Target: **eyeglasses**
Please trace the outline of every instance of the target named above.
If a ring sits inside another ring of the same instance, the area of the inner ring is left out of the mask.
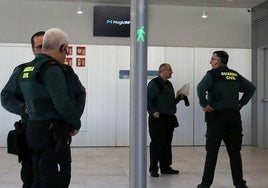
[[[220,59],[218,58],[211,58],[211,61],[218,60]]]
[[[166,69],[163,70],[167,71],[172,71],[172,69],[170,68]]]
[[[40,45],[33,47],[37,49],[39,50],[42,49],[42,44]]]

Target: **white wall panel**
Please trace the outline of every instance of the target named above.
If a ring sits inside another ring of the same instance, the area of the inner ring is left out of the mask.
[[[173,71],[172,77],[170,80],[174,87],[175,91],[181,88],[184,84],[189,83],[190,85],[190,90],[188,98],[191,106],[187,107],[185,106],[184,101],[180,101],[177,105],[177,111],[176,115],[178,119],[180,126],[176,128],[174,132],[173,145],[193,145],[193,132],[194,122],[193,113],[194,105],[193,101],[194,91],[194,49],[192,48],[187,48],[167,47],[165,50],[165,58],[167,63],[171,64]]]
[[[114,146],[116,143],[116,82],[115,78],[117,73],[116,67],[117,57],[117,51],[115,46],[87,46],[87,64],[88,72],[87,95],[87,128],[87,136],[83,135],[83,136],[88,142],[83,143],[79,143],[79,145],[100,146]]]
[[[149,70],[158,70],[160,64],[165,63],[166,59],[165,58],[165,47],[148,47],[148,54],[147,65],[148,63],[147,68]]]
[[[130,79],[119,79],[119,71],[122,70],[130,70],[130,47],[128,46],[120,46],[116,48],[118,49],[117,53],[118,58],[117,61],[117,73],[115,77],[116,82],[117,80],[116,91],[116,123],[116,145],[119,146],[127,146],[129,145],[129,141],[130,115]]]

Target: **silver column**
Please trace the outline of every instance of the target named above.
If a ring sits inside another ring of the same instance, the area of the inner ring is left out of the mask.
[[[147,0],[131,0],[131,51],[130,56],[131,60],[130,71],[130,149],[129,154],[130,158],[129,162],[130,172],[130,176],[129,180],[130,188],[147,188],[147,166],[146,161],[147,147],[147,132],[146,113],[147,94],[146,90],[147,82],[147,34],[148,36],[147,29],[148,22],[147,19],[147,13],[148,5]]]

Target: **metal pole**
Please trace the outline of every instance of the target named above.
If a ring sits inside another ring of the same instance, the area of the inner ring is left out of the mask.
[[[147,18],[147,9],[148,5],[147,0],[131,0],[131,48],[130,63],[131,61],[130,70],[130,149],[129,156],[130,175],[129,180],[130,188],[147,188],[147,154],[147,128],[146,117],[147,94],[146,90],[147,82],[147,27],[148,23]]]

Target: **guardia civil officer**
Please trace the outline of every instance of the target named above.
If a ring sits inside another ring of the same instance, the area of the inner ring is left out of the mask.
[[[225,51],[214,51],[210,62],[212,69],[206,73],[206,74],[197,86],[197,93],[201,107],[205,113],[207,126],[206,137],[206,158],[202,180],[201,184],[198,185],[197,188],[209,188],[213,181],[219,148],[222,141],[224,142],[229,156],[232,176],[233,180],[233,185],[237,188],[248,188],[246,182],[243,178],[241,153],[240,153],[243,135],[242,132],[242,124],[240,112],[240,109],[249,102],[253,95],[256,87],[248,80],[235,71],[227,67],[229,56]],[[239,93],[243,93],[240,99],[239,97]]]
[[[68,93],[67,80],[64,69],[62,65],[64,62],[67,54],[68,40],[67,34],[63,31],[57,28],[53,28],[46,31],[43,40],[42,53],[37,55],[35,59],[27,65],[21,76],[20,83],[21,89],[24,97],[29,118],[27,124],[26,135],[27,143],[33,158],[33,162],[34,178],[32,188],[45,188],[49,187],[58,188],[66,187],[66,182],[69,177],[69,166],[70,156],[69,135],[75,136],[79,131],[81,125],[80,120],[81,114],[76,110],[75,105]]]
[[[27,65],[27,63],[24,63],[17,66],[14,70],[8,81],[4,87],[1,92],[1,104],[6,110],[10,112],[21,116],[21,123],[17,122],[15,125],[21,126],[16,128],[18,136],[17,138],[19,143],[19,147],[17,148],[18,154],[18,160],[21,164],[21,179],[23,183],[23,188],[31,188],[33,177],[32,162],[32,158],[28,150],[26,142],[25,133],[26,123],[28,119],[28,115],[26,112],[26,108],[24,100],[19,84],[19,76],[21,75],[22,71]],[[34,55],[41,53],[42,47],[43,36],[45,32],[43,31],[38,31],[32,35],[31,40],[32,51]]]

